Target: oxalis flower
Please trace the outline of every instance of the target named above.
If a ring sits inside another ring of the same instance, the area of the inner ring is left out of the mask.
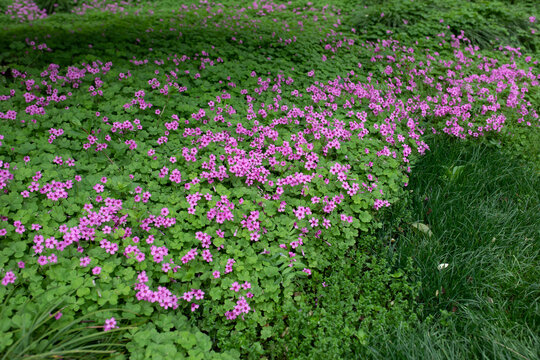
[[[106,319],[104,325],[103,330],[105,331],[109,331],[115,328],[118,328],[116,320],[114,317],[109,318],[111,319]]]

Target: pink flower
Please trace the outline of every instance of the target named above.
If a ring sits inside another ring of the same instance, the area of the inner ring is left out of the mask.
[[[115,328],[118,328],[117,323],[114,317],[105,320],[104,329],[104,331],[109,331]]]
[[[182,295],[182,299],[183,299],[189,302],[191,301],[194,295],[193,291],[188,291],[190,292],[184,292],[183,297]]]
[[[15,274],[11,271],[7,271],[3,279],[2,280],[2,285],[6,286],[10,283],[15,283],[13,282],[17,279],[16,278]]]
[[[204,299],[204,295],[205,295],[204,291],[203,291],[199,289],[195,290],[193,290],[193,294],[195,298],[195,299],[200,300]]]
[[[91,261],[92,260],[88,257],[84,257],[80,259],[80,266],[82,267],[86,267]]]
[[[100,268],[102,267],[96,266],[98,267],[94,267],[92,270],[92,272],[94,275],[98,275],[100,274],[102,269]]]
[[[241,287],[238,282],[234,282],[231,287],[230,290],[232,290],[236,292],[238,292],[241,288]]]

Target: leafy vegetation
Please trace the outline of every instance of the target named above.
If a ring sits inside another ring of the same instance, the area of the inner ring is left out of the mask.
[[[385,1],[366,1],[364,6],[360,6],[352,16],[351,21],[357,25],[359,29],[364,29],[365,34],[374,40],[384,36],[387,30],[393,31],[396,39],[419,39],[427,36],[432,37],[440,36],[442,32],[459,36],[463,31],[471,42],[485,50],[489,50],[501,43],[515,47],[527,49],[533,52],[539,49],[539,38],[535,28],[531,25],[530,16],[538,16],[534,1],[519,1],[513,4],[507,1],[465,0],[444,1],[438,0],[410,1],[387,0]]]
[[[457,287],[451,298],[435,303],[429,295],[442,279],[429,277],[430,247],[449,223],[428,227],[426,219],[415,219],[419,178],[425,175],[418,160],[440,146],[433,139],[454,137],[453,151],[468,142],[505,148],[508,153],[538,166],[538,60],[532,57],[537,45],[535,14],[513,12],[516,23],[503,23],[510,36],[477,35],[469,25],[497,8],[468,4],[472,21],[453,12],[454,22],[439,22],[440,11],[454,11],[434,3],[385,3],[389,10],[377,15],[371,3],[365,9],[347,1],[332,5],[321,2],[197,2],[87,1],[49,6],[51,2],[2,2],[0,53],[0,266],[3,336],[0,340],[0,353],[10,356],[59,356],[95,348],[84,356],[143,359],[196,358],[291,358],[381,356],[394,348],[379,343],[393,328],[410,335],[433,321],[453,325],[452,308],[471,309],[471,319],[486,310],[471,307],[471,293]],[[397,240],[401,256],[385,256],[400,233],[407,237],[412,223],[416,232],[426,233],[422,260]],[[470,170],[456,158],[445,170],[445,181],[456,184]],[[533,188],[526,184],[524,202],[534,207]],[[524,355],[531,336],[514,337]],[[536,298],[530,283],[514,293]],[[486,207],[471,215],[470,225],[492,209]],[[528,312],[520,329],[535,323],[535,313]],[[500,325],[483,330],[496,332],[515,318],[501,318]],[[488,222],[471,230],[491,230],[496,223]],[[76,342],[66,335],[77,324],[78,337]],[[464,215],[465,199],[451,211]],[[524,222],[526,231],[534,232],[534,222]],[[462,354],[480,353],[463,346]],[[520,317],[523,302],[514,309]],[[516,212],[516,222],[527,219]],[[451,325],[436,328],[441,334]],[[501,280],[484,275],[487,282]]]

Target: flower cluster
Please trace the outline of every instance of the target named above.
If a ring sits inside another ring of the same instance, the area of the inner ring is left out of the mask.
[[[40,9],[38,5],[34,1],[30,0],[13,0],[12,4],[8,5],[7,9],[5,13],[13,19],[17,19],[21,22],[30,22],[34,20],[46,18],[47,14],[45,9]]]

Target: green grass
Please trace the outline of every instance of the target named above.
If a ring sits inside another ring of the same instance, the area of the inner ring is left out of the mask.
[[[122,333],[127,330],[137,328],[132,326],[117,328],[107,332],[102,331],[102,326],[96,324],[94,317],[100,312],[117,311],[125,312],[130,310],[120,309],[106,309],[87,313],[61,325],[56,324],[55,315],[63,316],[61,311],[65,306],[66,297],[49,302],[43,296],[32,299],[23,304],[16,314],[4,314],[5,307],[0,308],[0,316],[8,316],[18,324],[20,335],[16,340],[11,339],[12,333],[7,333],[2,341],[11,345],[6,350],[0,354],[0,360],[68,358],[73,359],[109,359],[126,345],[121,338]]]
[[[518,162],[500,150],[483,145],[462,143],[438,138],[431,143],[431,151],[416,165],[411,178],[411,194],[410,205],[412,220],[427,224],[433,232],[432,236],[409,227],[390,246],[390,252],[402,263],[411,256],[418,270],[418,279],[422,284],[418,300],[423,310],[421,314],[422,321],[415,331],[390,328],[380,342],[372,346],[372,354],[378,358],[425,358],[434,359],[455,358],[534,359],[540,357],[540,230],[540,203],[539,198],[540,178],[532,165]],[[438,270],[438,264],[449,264],[445,269]],[[388,240],[393,235],[387,231],[384,235]],[[392,219],[396,223],[401,219]]]
[[[470,0],[455,0],[451,1],[435,0],[419,0],[413,1],[391,0],[367,0],[357,7],[350,19],[351,23],[359,29],[364,29],[366,36],[373,40],[385,36],[387,30],[393,30],[396,39],[419,39],[442,32],[459,36],[463,30],[467,38],[474,44],[485,50],[491,49],[500,43],[533,51],[538,51],[538,36],[530,32],[533,26],[529,20],[530,15],[538,17],[538,10],[533,1],[526,0],[516,1]]]

